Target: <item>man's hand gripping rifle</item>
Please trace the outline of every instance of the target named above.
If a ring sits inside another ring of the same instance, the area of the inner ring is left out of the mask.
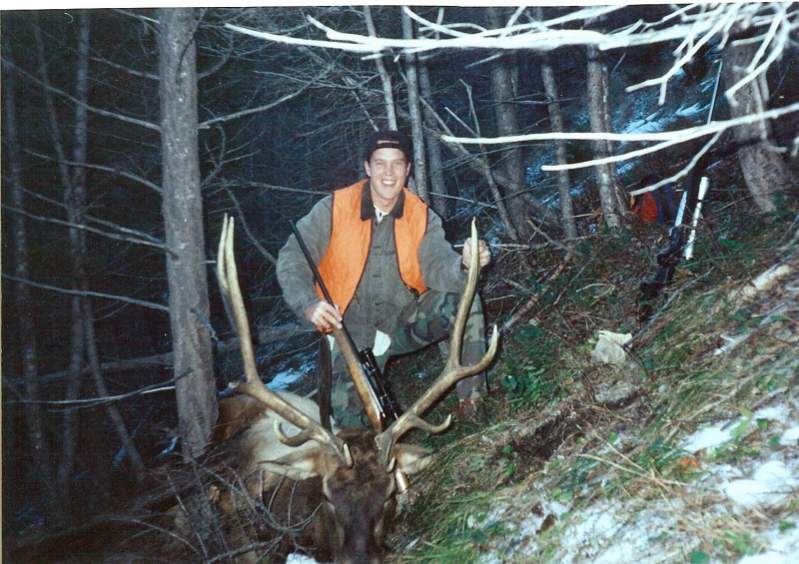
[[[342,321],[342,329],[334,329],[333,334],[346,361],[357,392],[363,404],[367,415],[372,425],[377,431],[381,431],[402,414],[402,409],[393,395],[389,383],[382,374],[371,349],[367,348],[359,351],[347,328]],[[313,274],[315,280],[327,302],[335,306],[305,243],[293,221],[290,226]]]

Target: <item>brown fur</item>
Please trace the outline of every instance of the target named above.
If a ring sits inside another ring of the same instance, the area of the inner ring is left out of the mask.
[[[237,413],[236,407],[253,408],[250,402],[228,402],[236,398],[226,398],[222,403],[227,405],[220,412],[233,419],[232,424],[224,420],[218,428],[240,430],[236,436],[224,438],[222,446],[230,455],[230,462],[244,482],[249,493],[262,501],[271,522],[270,527],[259,527],[250,521],[245,532],[236,532],[230,540],[236,544],[246,544],[272,537],[279,544],[271,554],[281,559],[298,548],[324,561],[347,562],[381,562],[385,552],[384,537],[392,522],[394,515],[396,484],[393,474],[379,462],[374,432],[364,429],[344,429],[336,433],[349,447],[353,463],[349,468],[329,449],[312,443],[290,450],[290,454],[265,462],[262,445],[270,445],[276,439],[267,435],[270,427],[260,419],[274,416],[262,408],[260,418],[251,412]],[[242,511],[252,511],[252,504],[227,490],[214,496],[215,505],[224,516],[239,523],[249,520],[241,515]],[[428,452],[420,447],[398,445],[398,466],[405,466],[407,472],[414,472],[429,463]],[[248,428],[236,427],[243,421],[250,423]],[[253,451],[258,451],[260,456],[253,456]],[[287,476],[279,474],[282,468]]]

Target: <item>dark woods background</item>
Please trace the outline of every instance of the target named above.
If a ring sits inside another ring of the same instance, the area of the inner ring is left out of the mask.
[[[215,391],[237,376],[237,368],[211,365],[211,348],[228,348],[229,331],[215,287],[212,270],[223,213],[237,217],[237,260],[252,322],[259,330],[261,373],[266,377],[285,365],[290,351],[310,341],[283,305],[274,275],[274,258],[289,233],[288,221],[301,217],[324,193],[362,178],[362,141],[371,129],[388,125],[383,87],[375,60],[340,51],[272,43],[225,29],[227,23],[298,37],[321,38],[305,17],[310,14],[336,30],[367,34],[361,7],[320,8],[196,9],[164,27],[165,12],[154,10],[7,12],[2,13],[3,184],[3,522],[5,532],[18,532],[33,525],[56,524],[109,507],[132,493],[147,468],[163,459],[179,435],[199,453],[215,417]],[[699,145],[688,143],[611,172],[617,207],[600,208],[599,169],[579,169],[568,178],[574,226],[561,214],[558,175],[542,173],[537,166],[556,161],[554,141],[486,147],[440,143],[440,134],[497,136],[554,130],[541,66],[551,64],[566,131],[591,130],[591,81],[588,49],[575,46],[550,51],[546,58],[534,50],[437,50],[408,62],[399,51],[382,58],[391,82],[400,128],[412,132],[409,93],[420,95],[430,197],[454,242],[463,238],[468,218],[475,213],[492,243],[542,244],[538,225],[558,241],[595,234],[602,229],[601,209],[610,228],[629,220],[620,187],[634,187],[648,173],[664,178],[686,164]],[[616,129],[635,119],[655,88],[625,94],[624,86],[662,74],[673,61],[673,42],[592,54],[604,71],[607,100],[605,125]],[[706,106],[708,70],[722,54],[705,50],[675,79],[668,103],[692,93]],[[797,102],[795,42],[767,74],[774,107]],[[515,9],[446,8],[446,22],[468,22],[488,28],[504,25]],[[665,6],[627,7],[590,26],[614,30],[637,20],[656,21],[672,10]],[[400,7],[371,7],[378,36],[403,37]],[[196,95],[196,127],[175,131],[164,121],[169,100],[192,123],[192,101],[181,87]],[[206,260],[168,281],[167,256],[187,267],[184,244],[196,245]],[[567,142],[563,148],[567,162],[591,159],[602,150],[587,142]],[[790,143],[797,127],[790,115],[776,126],[775,141]],[[672,117],[671,128],[702,124],[706,114]],[[158,37],[178,48],[169,69]],[[202,205],[182,216],[181,204],[194,198]],[[414,7],[418,13],[435,21],[439,9]],[[532,258],[519,249],[507,260],[513,264]],[[275,336],[296,334],[301,340],[275,344]],[[550,18],[574,9],[546,8],[542,14]],[[530,8],[518,20],[524,23],[542,15]],[[192,331],[205,336],[187,343],[180,336]],[[189,231],[201,219],[202,239]],[[419,84],[408,88],[411,66]],[[196,77],[187,66],[196,53]]]

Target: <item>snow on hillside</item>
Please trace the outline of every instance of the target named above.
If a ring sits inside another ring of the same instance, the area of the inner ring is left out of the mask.
[[[484,529],[500,526],[506,531],[497,537],[491,551],[480,560],[483,564],[507,562],[591,562],[595,563],[692,561],[692,553],[701,554],[701,546],[697,539],[686,535],[686,529],[700,527],[712,528],[720,523],[735,523],[747,529],[749,547],[763,552],[740,559],[739,564],[793,564],[799,554],[799,524],[794,518],[756,532],[754,524],[763,521],[764,516],[795,499],[799,486],[799,403],[785,400],[746,416],[722,421],[699,430],[682,441],[683,450],[690,456],[685,459],[699,468],[700,476],[695,481],[676,486],[663,479],[661,495],[655,499],[600,500],[587,506],[572,507],[547,499],[544,489],[524,492],[496,506],[485,519],[473,525]],[[714,457],[733,441],[768,430],[761,456],[742,465],[714,462]],[[554,546],[538,539],[552,521],[559,521],[559,543]]]

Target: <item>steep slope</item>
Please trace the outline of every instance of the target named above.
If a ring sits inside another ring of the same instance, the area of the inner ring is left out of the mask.
[[[492,375],[504,385],[491,401],[487,424],[443,447],[437,464],[415,488],[398,541],[404,545],[401,561],[558,562],[631,562],[692,561],[789,562],[799,551],[799,346],[799,235],[794,217],[771,218],[769,222],[750,216],[738,206],[712,217],[715,229],[706,233],[696,259],[683,265],[666,302],[647,325],[638,328],[633,318],[636,280],[641,277],[634,240],[597,243],[541,293],[549,296],[532,323],[506,337],[503,357]],[[632,334],[615,364],[601,364],[591,358],[595,337],[600,329]],[[626,246],[629,252],[620,258],[618,245]]]

